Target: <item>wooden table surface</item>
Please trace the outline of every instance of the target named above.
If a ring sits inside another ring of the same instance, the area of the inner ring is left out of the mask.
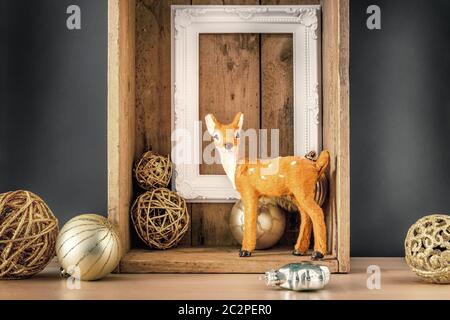
[[[262,275],[252,274],[239,274],[235,275],[217,274],[204,275],[190,274],[141,274],[137,275],[123,274],[119,275],[115,274],[96,282],[81,282],[81,289],[68,289],[67,280],[60,278],[57,266],[53,264],[40,274],[28,280],[7,281],[0,281],[0,299],[166,299],[170,300],[187,299],[211,300],[218,299],[234,299],[255,300],[278,299],[300,300],[315,299],[441,299],[450,300],[450,285],[436,285],[425,283],[410,271],[402,258],[353,258],[352,263],[352,272],[348,274],[336,274],[332,275],[329,285],[323,290],[315,292],[295,292],[265,287]],[[367,268],[371,265],[378,265],[381,270],[381,288],[370,290],[367,286]]]

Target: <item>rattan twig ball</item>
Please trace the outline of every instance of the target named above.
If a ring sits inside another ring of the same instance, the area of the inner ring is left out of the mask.
[[[419,219],[409,230],[405,242],[405,255],[406,261],[412,271],[426,281],[433,283],[446,284],[450,283],[450,215],[431,215]]]
[[[54,256],[56,239],[58,234],[58,221],[50,209],[42,199],[33,193],[26,191],[15,191],[6,193],[0,195],[0,279],[17,279],[28,278],[38,273],[43,270]]]
[[[177,245],[187,231],[189,226],[190,219],[185,200],[177,194],[165,188],[159,188],[154,190],[146,192],[137,198],[131,210],[132,221],[138,235],[146,244],[152,248],[165,250],[173,247]]]
[[[156,188],[163,187],[167,187],[170,181],[172,174],[172,163],[168,156],[162,156],[150,151],[143,154],[139,160],[135,163],[134,171],[135,177],[137,182],[140,187],[146,190],[150,190]]]

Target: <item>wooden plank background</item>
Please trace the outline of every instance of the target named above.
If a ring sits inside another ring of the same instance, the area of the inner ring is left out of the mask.
[[[293,56],[292,35],[250,34],[226,34],[212,35],[206,34],[200,36],[200,120],[208,113],[213,113],[224,121],[230,121],[239,110],[245,113],[245,128],[280,129],[280,155],[292,155],[294,150],[293,143],[293,77],[292,60]],[[136,145],[135,154],[136,158],[146,150],[153,150],[162,154],[169,154],[171,149],[171,73],[170,6],[174,4],[197,5],[243,5],[320,4],[320,0],[136,0]],[[227,220],[232,204],[213,204],[202,203],[189,205],[192,223],[190,230],[183,241],[184,246],[227,246],[236,244],[230,234]],[[298,218],[296,214],[288,216],[287,230],[280,245],[294,245],[298,230]],[[220,165],[201,165],[200,170],[202,174],[224,174]]]

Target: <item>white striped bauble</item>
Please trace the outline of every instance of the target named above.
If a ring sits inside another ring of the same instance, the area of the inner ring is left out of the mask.
[[[105,217],[93,214],[85,214],[76,217],[68,221],[61,230],[57,240],[56,249],[57,256],[64,273],[69,274],[73,277],[82,280],[88,281],[100,279],[112,272],[117,266],[121,258],[121,249],[119,236],[115,229]]]

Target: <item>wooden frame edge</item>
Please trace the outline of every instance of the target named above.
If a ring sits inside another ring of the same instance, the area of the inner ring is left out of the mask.
[[[131,173],[133,162],[135,128],[134,124],[135,120],[135,55],[134,51],[135,31],[135,0],[108,0],[108,126],[108,218],[117,228],[121,239],[122,255],[130,250],[129,209],[132,198],[132,180]]]
[[[323,56],[323,86],[324,97],[323,104],[329,107],[327,118],[324,122],[329,121],[328,138],[324,137],[324,145],[326,138],[335,156],[335,161],[332,165],[335,185],[335,203],[332,210],[336,216],[336,231],[337,239],[336,254],[339,265],[339,273],[346,273],[350,271],[350,146],[349,81],[349,0],[322,0],[324,43],[322,48]]]
[[[340,0],[339,9],[339,73],[340,79],[339,83],[340,87],[339,91],[340,99],[340,113],[341,117],[339,123],[340,146],[339,169],[339,177],[338,182],[340,186],[338,192],[339,209],[344,213],[339,222],[339,227],[338,231],[339,237],[338,241],[339,245],[338,257],[339,263],[339,272],[346,273],[350,272],[350,104],[349,95],[350,91],[349,78],[349,56],[350,52],[349,41],[350,26],[349,25],[349,0]]]
[[[269,270],[289,263],[300,262],[298,257],[289,256],[288,249],[282,254],[288,256],[285,260],[278,258],[272,258],[266,255],[256,255],[251,259],[243,259],[238,257],[234,248],[229,252],[224,254],[222,250],[214,250],[214,248],[195,248],[201,252],[195,253],[190,253],[182,249],[175,249],[175,252],[150,251],[144,252],[140,250],[132,250],[125,255],[120,264],[121,271],[125,273],[168,273],[205,274],[261,274]],[[331,273],[340,273],[339,268],[339,262],[337,258],[327,257],[324,260],[310,263],[322,265],[329,267]],[[180,255],[181,259],[174,259],[173,255]],[[198,255],[196,260],[191,259],[191,255]]]

